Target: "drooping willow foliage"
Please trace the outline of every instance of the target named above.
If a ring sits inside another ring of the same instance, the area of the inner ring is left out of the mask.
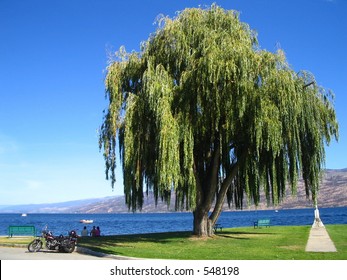
[[[332,93],[317,85],[312,74],[302,71],[298,73],[290,68],[282,50],[273,53],[260,49],[255,32],[246,24],[240,21],[236,11],[228,11],[214,5],[206,9],[196,8],[183,10],[174,19],[160,18],[157,30],[143,44],[140,52],[127,53],[124,48],[120,49],[115,60],[107,67],[106,94],[109,102],[100,131],[100,149],[103,149],[106,166],[106,175],[114,186],[115,180],[116,157],[118,147],[123,170],[124,190],[128,207],[134,210],[142,207],[144,190],[153,192],[156,199],[160,198],[169,201],[172,192],[176,193],[176,208],[193,210],[204,204],[209,209],[208,197],[218,198],[220,192],[234,207],[241,208],[244,197],[251,203],[259,204],[261,189],[265,192],[268,203],[280,203],[288,184],[295,193],[299,176],[303,176],[307,195],[315,199],[319,184],[320,173],[325,161],[324,146],[338,136],[338,126],[332,102]]]

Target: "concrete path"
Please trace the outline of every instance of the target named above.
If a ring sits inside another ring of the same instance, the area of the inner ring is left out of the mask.
[[[330,238],[329,235],[324,226],[314,225],[313,226],[310,231],[309,238],[306,247],[306,251],[309,252],[337,252],[336,248],[334,244]]]
[[[68,253],[60,253],[57,251],[41,250],[38,252],[32,253],[28,252],[27,248],[19,247],[4,247],[0,246],[0,260],[111,260],[115,258],[104,255],[88,254],[82,254],[78,252]]]
[[[103,259],[108,260],[114,259],[121,260],[132,260],[140,258],[135,258],[116,255],[106,254],[93,251],[83,247],[77,245],[75,251],[72,253],[60,253],[57,251],[53,251],[46,249],[42,249],[38,252],[32,253],[27,250],[27,245],[19,244],[12,244],[12,246],[8,246],[8,244],[0,244],[0,260],[83,260],[90,259],[94,260],[99,259],[99,260]]]
[[[106,254],[90,250],[90,249],[82,247],[76,246],[76,252],[82,255],[83,254],[97,257],[102,258],[106,258],[122,260],[139,260],[140,258],[127,257],[123,256],[110,254]]]

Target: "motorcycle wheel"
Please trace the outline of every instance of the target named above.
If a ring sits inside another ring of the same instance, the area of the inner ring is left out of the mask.
[[[28,247],[28,251],[31,252],[35,252],[39,251],[42,247],[42,245],[43,245],[41,240],[37,239],[33,240],[33,241],[29,243]]]
[[[62,247],[63,252],[68,253],[72,253],[75,249],[75,243],[73,242],[69,243],[68,243],[63,246]]]

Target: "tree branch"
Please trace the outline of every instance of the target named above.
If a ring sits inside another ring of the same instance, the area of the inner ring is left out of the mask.
[[[200,205],[202,200],[202,187],[198,170],[197,169],[195,157],[194,158],[193,168],[196,184],[196,205]]]
[[[209,186],[206,191],[205,204],[205,211],[209,211],[211,207],[215,193],[216,193],[218,181],[218,173],[220,166],[220,143],[218,137],[215,141],[214,149],[210,167],[209,169],[211,170],[209,180]]]
[[[217,196],[217,198],[214,209],[209,219],[210,219],[212,226],[215,224],[219,217],[222,211],[222,209],[228,189],[231,185],[232,181],[237,174],[240,163],[245,156],[246,152],[244,152],[241,157],[231,168],[231,172],[229,174],[224,180]]]

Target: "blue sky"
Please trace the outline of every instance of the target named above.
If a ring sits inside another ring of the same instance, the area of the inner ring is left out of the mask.
[[[334,142],[326,149],[327,156],[326,167],[338,169],[347,167],[347,115],[346,111],[347,97],[347,56],[345,51],[347,43],[347,0],[287,0],[283,1],[269,0],[197,1],[131,0],[125,1],[83,0],[0,0],[0,205],[55,202],[123,194],[122,179],[119,171],[115,191],[105,179],[103,158],[99,151],[97,130],[101,123],[106,102],[104,96],[104,80],[108,53],[118,50],[123,44],[128,51],[139,50],[140,42],[146,40],[156,27],[153,23],[159,14],[174,16],[176,12],[188,7],[204,6],[214,2],[226,9],[233,9],[241,12],[240,18],[258,32],[259,46],[273,52],[279,47],[283,49],[291,66],[296,70],[309,70],[314,74],[319,84],[333,90],[336,96],[335,105],[340,127],[340,138],[338,143]]]

